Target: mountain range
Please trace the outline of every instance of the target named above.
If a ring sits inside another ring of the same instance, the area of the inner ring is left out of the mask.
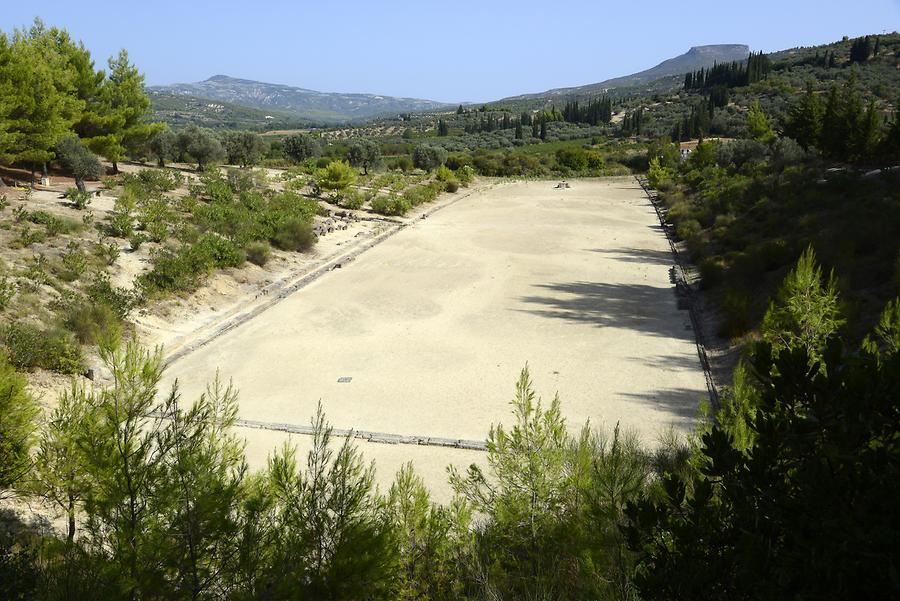
[[[204,81],[149,87],[151,93],[201,98],[264,110],[270,110],[306,119],[325,121],[345,121],[390,114],[436,110],[449,107],[450,105],[429,100],[366,94],[328,93],[303,88],[230,77],[226,75],[216,75]]]
[[[236,78],[225,75],[216,75],[200,82],[148,87],[159,117],[166,118],[168,112],[189,119],[192,114],[202,109],[204,115],[197,115],[199,121],[208,120],[209,111],[234,113],[236,106],[263,111],[254,118],[261,126],[274,120],[292,119],[324,123],[359,121],[379,116],[404,113],[445,110],[456,105],[430,100],[367,94],[329,93],[285,85]],[[745,60],[749,53],[749,46],[740,44],[719,44],[693,47],[682,55],[666,60],[651,68],[640,72],[578,87],[561,88],[502,99],[506,101],[553,99],[557,97],[598,95],[612,88],[641,86],[660,79],[679,75],[718,63]],[[214,101],[223,105],[211,105],[206,101]]]

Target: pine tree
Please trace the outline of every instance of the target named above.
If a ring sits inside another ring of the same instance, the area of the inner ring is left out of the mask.
[[[795,140],[806,150],[813,146],[818,145],[821,135],[824,109],[810,82],[807,86],[806,92],[801,99],[790,106],[784,133]]]
[[[113,165],[113,171],[117,172],[117,162],[123,158],[126,153],[136,154],[153,135],[164,127],[160,124],[151,124],[145,121],[150,109],[150,101],[144,89],[144,76],[130,63],[127,52],[123,49],[119,52],[118,56],[109,60],[110,73],[102,88],[101,95],[109,117],[104,134],[92,139],[89,143],[94,151],[111,161]]]
[[[33,174],[38,165],[46,174],[46,163],[54,158],[57,141],[71,130],[72,125],[79,119],[84,103],[77,97],[74,74],[67,66],[67,60],[58,52],[56,39],[59,30],[48,30],[37,19],[28,32],[15,31],[11,48],[12,60],[0,68],[3,73],[0,79],[7,82],[13,97],[7,99],[13,109],[6,115],[7,158],[8,162],[31,164]]]
[[[817,265],[813,248],[809,247],[800,257],[796,266],[786,277],[776,298],[770,305],[763,319],[761,330],[764,339],[771,344],[776,352],[789,347],[801,347],[805,349],[811,360],[821,357],[826,342],[845,322],[840,316],[836,279],[833,273],[824,281],[821,267]]]
[[[766,142],[774,136],[774,132],[768,118],[760,107],[758,100],[754,100],[750,106],[747,115],[747,124],[748,132],[751,138],[759,141]]]

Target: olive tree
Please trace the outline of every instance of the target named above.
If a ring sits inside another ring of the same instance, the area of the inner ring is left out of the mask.
[[[178,137],[167,127],[158,132],[152,137],[148,143],[148,152],[151,157],[155,158],[159,167],[165,167],[166,161],[176,157],[178,146]]]
[[[266,149],[266,145],[261,136],[251,132],[241,131],[239,132],[227,132],[223,134],[222,140],[227,156],[227,160],[229,164],[237,165],[244,167],[258,163],[262,157]]]
[[[348,153],[348,159],[350,164],[356,167],[363,167],[364,174],[368,175],[368,168],[377,166],[382,160],[381,146],[376,142],[368,139],[359,139],[353,141],[350,145]]]
[[[427,145],[419,145],[414,150],[412,160],[415,167],[428,171],[432,170],[443,164],[447,157],[447,153],[443,148]]]
[[[213,131],[194,125],[190,125],[178,135],[178,143],[181,153],[191,157],[198,163],[198,170],[202,170],[205,165],[225,158],[225,152],[218,138]]]
[[[57,155],[62,164],[72,173],[77,187],[80,192],[85,192],[85,179],[98,179],[103,171],[99,160],[81,141],[77,136],[72,135],[62,138],[57,145]]]
[[[307,159],[319,156],[321,153],[321,149],[318,140],[307,134],[294,134],[283,139],[283,155],[294,162],[301,162]]]

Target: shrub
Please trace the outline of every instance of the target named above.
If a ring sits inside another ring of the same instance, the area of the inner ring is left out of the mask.
[[[647,177],[649,185],[654,188],[658,188],[663,181],[672,180],[674,173],[670,170],[661,166],[660,158],[652,157],[649,162]]]
[[[165,192],[175,190],[184,183],[184,176],[176,170],[170,169],[143,169],[137,173],[137,180],[141,182],[148,191]],[[127,182],[127,173],[123,178],[123,182]]]
[[[120,319],[125,319],[131,310],[137,303],[137,299],[134,292],[126,289],[113,287],[110,282],[109,277],[105,272],[99,272],[95,277],[92,283],[88,286],[86,291],[88,299],[92,302],[98,304],[103,304],[111,308]]]
[[[460,183],[464,186],[468,186],[474,179],[475,175],[475,171],[470,165],[464,165],[456,171],[456,177]]]
[[[435,180],[442,182],[446,182],[454,178],[454,173],[445,165],[441,165],[437,170],[435,176]]]
[[[74,241],[70,241],[65,252],[62,254],[62,263],[64,270],[64,280],[73,281],[79,278],[83,274],[87,267],[87,256],[81,249],[80,245]]]
[[[199,257],[205,258],[202,263],[218,268],[237,267],[244,263],[246,259],[245,255],[241,249],[229,240],[220,236],[213,234],[208,234],[201,237],[196,244],[194,249]]]
[[[451,179],[446,182],[445,186],[445,190],[450,193],[456,193],[459,188],[459,183],[456,179]]]
[[[471,164],[471,159],[468,155],[462,154],[455,154],[449,156],[446,161],[446,165],[449,169],[456,171]]]
[[[372,201],[371,206],[373,211],[380,214],[390,216],[401,216],[410,210],[411,205],[407,199],[392,194],[389,196],[381,196],[377,197]]]
[[[116,237],[127,238],[131,236],[134,230],[135,223],[135,219],[133,214],[136,207],[136,200],[126,187],[126,191],[115,201],[113,214],[109,223],[110,234]]]
[[[132,252],[137,251],[140,247],[148,238],[142,233],[134,232],[129,238],[129,242],[130,248]]]
[[[587,166],[587,157],[585,151],[579,148],[562,148],[556,151],[557,162],[560,166],[576,172],[584,170]]]
[[[120,339],[122,328],[120,319],[113,308],[106,304],[90,302],[85,300],[77,303],[67,311],[64,322],[67,329],[74,333],[77,340],[83,344],[96,344],[102,342],[110,342]]]
[[[341,161],[332,161],[325,167],[316,171],[315,178],[317,187],[321,190],[330,192],[337,197],[356,181],[356,173],[347,162]]]
[[[317,239],[309,222],[295,218],[289,219],[281,223],[276,227],[272,242],[276,247],[282,250],[295,251],[303,251],[312,247],[315,243]]]
[[[66,196],[77,210],[82,210],[86,208],[88,204],[90,204],[92,198],[92,194],[86,191],[82,191],[77,188],[71,188],[66,191]]]
[[[340,205],[348,209],[355,210],[360,209],[364,204],[366,199],[364,195],[358,191],[354,190],[349,190],[343,197],[341,200]]]
[[[15,284],[4,275],[0,275],[0,311],[5,310],[14,296],[17,290]]]
[[[42,368],[64,374],[73,374],[81,372],[83,368],[83,359],[79,345],[69,333],[58,330],[43,331],[33,325],[19,322],[14,322],[7,325],[2,331],[3,341],[6,347],[10,363],[20,369]]]
[[[246,256],[248,261],[254,264],[262,267],[267,263],[271,255],[270,245],[266,242],[262,241],[256,241],[249,243],[245,249]]]
[[[119,257],[121,253],[119,246],[115,243],[111,243],[105,244],[100,242],[95,249],[96,254],[109,266],[113,265]]]
[[[387,164],[389,170],[399,170],[405,173],[411,171],[413,168],[412,160],[407,156],[401,156],[390,159]]]
[[[137,284],[144,295],[151,297],[166,293],[193,290],[200,284],[201,280],[212,267],[211,258],[199,248],[191,244],[186,244],[176,250],[167,249],[153,254],[153,270],[138,277]]]

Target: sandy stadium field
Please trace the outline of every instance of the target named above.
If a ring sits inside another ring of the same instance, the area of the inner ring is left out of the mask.
[[[630,177],[571,182],[572,189],[558,190],[548,181],[502,183],[463,199],[401,231],[344,267],[330,272],[250,321],[172,364],[167,377],[178,377],[187,399],[196,397],[217,368],[241,390],[240,418],[306,426],[320,399],[333,426],[393,434],[483,440],[491,424],[510,420],[509,403],[519,371],[528,363],[539,392],[548,400],[558,390],[564,414],[574,433],[588,418],[596,426],[611,427],[618,422],[651,443],[668,427],[688,428],[706,391],[687,312],[678,309],[669,271],[674,263],[649,201]],[[359,442],[362,452],[376,461],[383,486],[403,461],[412,460],[441,498],[446,492],[444,466],[483,460],[483,452],[431,446]],[[287,436],[280,432],[244,428],[251,462],[260,466],[271,449]],[[294,439],[304,447],[309,437],[297,434]]]

